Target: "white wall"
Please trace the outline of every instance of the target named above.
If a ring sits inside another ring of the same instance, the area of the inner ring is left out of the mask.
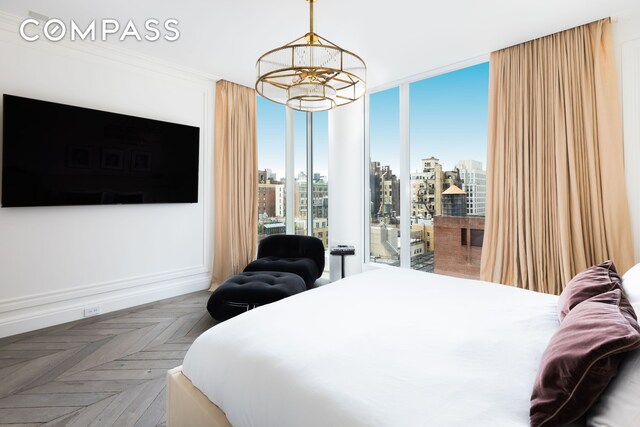
[[[330,226],[329,241],[329,247],[341,244],[355,245],[356,256],[345,256],[345,274],[350,275],[362,272],[363,251],[370,249],[364,246],[364,183],[363,179],[365,118],[364,109],[364,99],[329,111],[328,122],[328,175],[332,181],[329,187],[329,222]],[[330,256],[330,275],[332,281],[339,279],[341,272],[340,256]]]
[[[632,224],[636,262],[640,262],[640,7],[634,12],[626,13],[614,18],[614,41],[617,53],[617,64],[620,71],[620,87],[623,110],[625,149],[625,170]]]
[[[52,42],[43,41],[28,43],[18,37],[18,18],[0,14],[0,93],[4,93],[190,125],[200,127],[200,163],[198,204],[128,205],[20,208],[0,208],[0,337],[82,318],[85,307],[99,305],[102,313],[207,288],[209,284],[210,270],[211,216],[212,138],[214,95],[214,78],[193,73],[124,51],[104,47],[97,43]]]

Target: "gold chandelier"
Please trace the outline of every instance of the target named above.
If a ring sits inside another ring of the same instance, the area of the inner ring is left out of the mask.
[[[313,27],[313,3],[318,0],[307,0],[310,5],[310,31],[303,36],[281,47],[271,50],[260,57],[256,63],[257,71],[256,91],[262,96],[272,101],[286,105],[295,110],[313,112],[328,110],[338,106],[350,103],[361,97],[365,92],[366,65],[360,57],[332,43],[315,33]]]

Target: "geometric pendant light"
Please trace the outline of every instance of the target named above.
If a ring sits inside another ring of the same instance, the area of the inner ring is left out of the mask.
[[[281,47],[271,50],[260,57],[257,62],[257,80],[255,86],[257,93],[270,100],[300,111],[313,112],[328,110],[338,106],[350,103],[364,95],[366,88],[366,65],[358,55],[343,49],[315,33],[313,27],[313,3],[318,0],[307,0],[310,5],[310,32]]]

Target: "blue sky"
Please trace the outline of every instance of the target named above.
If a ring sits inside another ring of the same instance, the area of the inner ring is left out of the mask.
[[[260,170],[271,169],[278,174],[278,178],[283,177],[285,168],[285,118],[285,106],[270,101],[259,96],[257,98],[257,124],[258,146],[258,165]]]
[[[277,173],[278,179],[284,177],[285,167],[285,106],[258,96],[257,103],[258,161],[260,170],[269,169]],[[327,176],[328,162],[328,112],[314,113],[314,172]],[[300,171],[306,171],[306,113],[295,111],[294,116],[294,149],[295,171],[296,177]]]
[[[459,160],[470,159],[481,161],[486,170],[487,121],[489,62],[470,67],[410,84],[410,106],[411,172],[420,169],[420,159],[432,156],[439,158],[445,170],[451,170]],[[372,94],[370,98],[370,158],[390,167],[399,174],[399,87],[384,91]],[[260,169],[272,169],[280,178],[284,176],[285,166],[285,106],[257,97],[258,162]],[[314,113],[314,171],[326,175],[328,158],[328,112]],[[306,113],[295,112],[294,128],[295,140],[295,173],[306,170]]]
[[[445,170],[451,170],[459,160],[470,159],[481,161],[486,169],[488,86],[489,62],[477,65],[416,82],[410,85],[410,106],[411,172],[420,169],[420,159],[432,156],[439,158]],[[399,172],[399,88],[393,88],[388,90],[372,94],[370,98],[370,155],[372,160],[390,165],[395,172]]]

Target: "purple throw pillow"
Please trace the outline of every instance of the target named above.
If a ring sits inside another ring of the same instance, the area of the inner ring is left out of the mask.
[[[562,426],[578,419],[593,405],[617,372],[618,366],[628,352],[640,346],[640,330],[632,307],[620,289],[614,289],[581,302],[568,313],[557,332],[553,336],[543,355],[531,398],[530,421],[532,427],[543,427]]]
[[[616,271],[615,265],[611,260],[606,262],[590,267],[576,275],[568,284],[561,294],[558,301],[558,315],[561,323],[568,312],[580,303],[594,296],[616,289],[621,289],[621,280]]]

